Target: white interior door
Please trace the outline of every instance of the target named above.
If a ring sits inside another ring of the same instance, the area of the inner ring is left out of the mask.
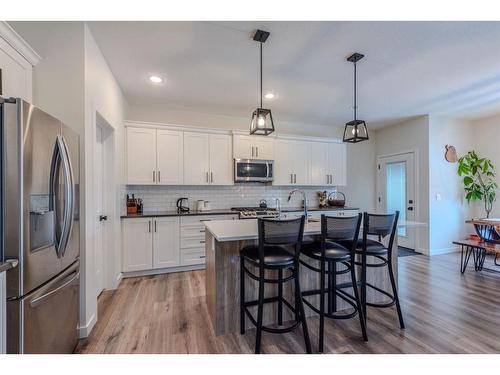
[[[416,217],[416,209],[415,194],[416,188],[415,184],[416,180],[415,175],[415,156],[413,152],[395,155],[378,157],[378,172],[377,177],[378,193],[378,208],[379,212],[391,212],[400,211],[399,221],[405,220],[414,221]],[[415,249],[415,231],[407,228],[400,228],[398,231],[398,244],[409,249]]]
[[[105,220],[100,220],[101,215],[105,215],[104,210],[104,164],[103,139],[104,141],[103,131],[101,127],[97,125],[96,130],[95,155],[94,153],[95,161],[94,165],[95,181],[95,247],[94,259],[95,263],[95,291],[97,296],[101,293],[104,288],[104,252],[105,230],[104,226],[106,222]]]

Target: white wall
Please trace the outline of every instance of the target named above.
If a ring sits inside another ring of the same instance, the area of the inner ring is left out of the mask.
[[[483,119],[472,121],[473,143],[472,149],[476,150],[480,156],[490,158],[496,168],[497,176],[496,180],[500,187],[500,150],[499,143],[500,137],[500,114],[497,115]],[[473,205],[472,216],[475,217],[485,217],[484,205],[481,202]],[[490,217],[500,217],[500,189],[497,193],[497,199],[494,203]]]
[[[106,225],[113,228],[113,238],[107,240],[108,246],[105,246],[104,273],[105,277],[104,288],[116,288],[119,282],[121,273],[121,249],[120,198],[124,189],[123,182],[124,128],[123,124],[125,117],[127,103],[121,89],[109,68],[88,27],[85,24],[84,37],[85,114],[85,151],[83,157],[85,166],[84,171],[85,210],[87,214],[85,218],[85,246],[86,266],[85,273],[86,303],[84,326],[81,331],[82,336],[88,335],[97,319],[97,299],[96,288],[94,284],[95,260],[94,254],[95,248],[95,227],[97,220],[97,215],[95,211],[94,176],[94,148],[96,136],[96,122],[105,123],[111,127],[111,137],[109,147],[114,154],[108,156],[114,159],[112,167],[115,175],[107,176],[113,187],[110,192],[114,197],[114,201],[105,203],[108,217]]]
[[[429,222],[431,255],[439,254],[454,251],[458,248],[452,244],[453,240],[465,239],[472,231],[472,227],[464,222],[472,216],[472,208],[465,199],[462,180],[457,174],[457,163],[449,163],[444,159],[445,145],[452,145],[456,148],[458,155],[462,155],[474,148],[474,141],[476,133],[469,121],[440,117],[430,117],[429,158],[430,162],[429,191],[430,218]]]
[[[404,122],[380,129],[376,131],[375,154],[377,156],[387,155],[411,151],[415,151],[418,155],[416,170],[418,175],[417,195],[415,199],[417,205],[416,220],[422,222],[429,223],[429,116],[422,116]],[[416,250],[429,255],[429,233],[428,228],[420,228],[417,230],[416,245]]]

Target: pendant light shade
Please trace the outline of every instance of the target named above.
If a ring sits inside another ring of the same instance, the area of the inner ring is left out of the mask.
[[[369,139],[368,134],[367,126],[365,121],[357,119],[357,98],[356,96],[357,92],[356,67],[356,63],[365,56],[359,53],[355,53],[346,59],[347,61],[352,62],[354,66],[354,120],[347,122],[345,126],[343,138],[343,142],[352,143],[356,143],[367,140]]]
[[[270,33],[262,30],[257,30],[254,35],[253,40],[254,40],[260,43],[260,107],[254,110],[252,117],[250,128],[250,134],[261,135],[265,136],[270,134],[274,132],[275,128],[274,127],[272,115],[271,110],[262,108],[262,46],[270,35]]]

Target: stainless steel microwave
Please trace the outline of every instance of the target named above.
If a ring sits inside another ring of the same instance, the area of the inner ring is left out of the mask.
[[[234,159],[234,182],[269,182],[273,180],[273,166],[274,162],[270,160],[237,159]]]

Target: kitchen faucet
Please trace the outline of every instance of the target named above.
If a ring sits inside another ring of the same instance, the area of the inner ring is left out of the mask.
[[[275,198],[275,202],[278,215],[278,219],[282,218],[281,217],[281,202],[280,198]]]
[[[299,192],[301,193],[303,198],[304,214],[306,221],[308,217],[307,202],[307,198],[304,190],[299,189],[295,189],[289,192],[288,199],[287,201],[289,202],[292,196],[295,192]]]

